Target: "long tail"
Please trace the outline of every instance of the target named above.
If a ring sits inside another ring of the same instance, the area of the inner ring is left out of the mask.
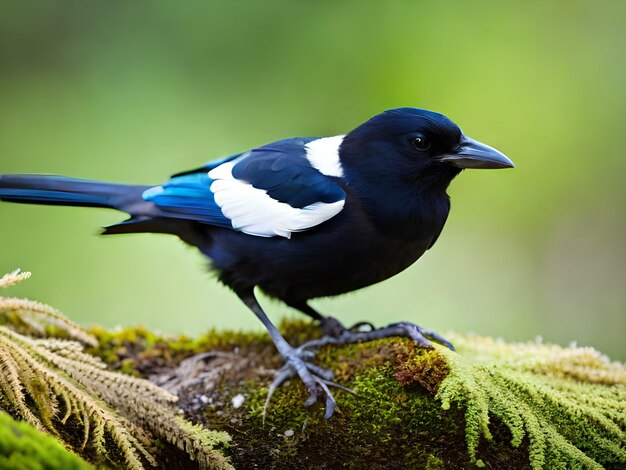
[[[141,186],[110,183],[47,175],[0,175],[0,200],[21,203],[73,206],[99,207],[112,208],[124,211],[134,216],[143,202],[142,193],[150,186]]]
[[[106,235],[115,234],[147,232],[173,234],[178,235],[190,244],[200,243],[191,237],[195,232],[189,228],[190,221],[171,218],[152,203],[143,199],[142,194],[152,186],[140,185],[128,185],[48,175],[0,175],[0,201],[35,204],[113,208],[128,213],[131,217],[127,220],[105,228],[102,234]]]

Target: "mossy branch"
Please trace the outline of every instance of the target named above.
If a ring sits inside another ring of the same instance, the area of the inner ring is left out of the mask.
[[[234,332],[212,332],[199,338],[160,338],[140,328],[117,332],[95,331],[102,343],[98,353],[107,358],[112,365],[139,373],[180,396],[179,405],[190,418],[211,428],[229,432],[233,442],[227,451],[237,469],[253,466],[284,468],[458,468],[486,466],[492,468],[623,468],[626,464],[626,366],[609,360],[592,348],[564,347],[536,342],[509,344],[502,341],[476,336],[448,335],[457,347],[457,353],[438,346],[430,350],[421,349],[408,339],[387,339],[359,345],[321,348],[316,356],[319,364],[334,371],[336,381],[353,389],[357,396],[337,391],[339,412],[329,420],[323,420],[323,404],[307,409],[302,406],[308,395],[299,380],[279,389],[271,403],[264,423],[261,415],[268,386],[281,361],[265,335]],[[319,333],[307,323],[291,322],[281,326],[291,344],[299,344]]]

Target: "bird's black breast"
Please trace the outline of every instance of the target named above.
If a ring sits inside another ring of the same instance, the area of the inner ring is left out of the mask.
[[[201,229],[206,231],[200,250],[212,259],[213,267],[218,271],[221,281],[234,288],[258,286],[270,295],[287,302],[295,302],[317,297],[332,296],[352,291],[384,280],[404,270],[419,258],[431,245],[443,226],[447,212],[443,219],[435,222],[431,221],[425,226],[423,222],[413,217],[406,220],[407,224],[423,224],[410,231],[404,231],[401,236],[397,236],[375,220],[364,202],[353,195],[349,195],[343,211],[332,219],[309,231],[293,234],[291,239],[255,237],[226,229],[205,226]]]

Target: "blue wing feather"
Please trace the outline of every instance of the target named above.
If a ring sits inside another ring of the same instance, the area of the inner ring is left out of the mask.
[[[332,178],[324,175],[312,167],[306,156],[305,145],[315,138],[297,138],[280,141],[243,153],[232,155],[220,160],[210,162],[197,169],[175,175],[166,184],[148,189],[143,195],[144,200],[152,202],[166,214],[172,217],[195,220],[202,223],[232,228],[232,221],[222,213],[210,188],[215,179],[209,177],[208,173],[223,164],[241,157],[232,170],[233,177],[265,191],[271,198],[299,209],[316,203],[333,203],[346,198],[345,190]]]
[[[171,213],[175,217],[195,220],[201,222],[226,227],[232,227],[231,220],[224,216],[215,201],[214,196],[210,189],[211,184],[214,180],[208,177],[206,172],[200,173],[190,173],[173,177],[164,185],[151,188],[143,193],[143,199],[152,202],[163,211]]]

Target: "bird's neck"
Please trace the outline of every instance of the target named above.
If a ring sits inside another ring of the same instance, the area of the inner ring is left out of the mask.
[[[426,244],[430,245],[430,240],[440,232],[447,218],[450,207],[449,199],[445,191],[420,191],[419,189],[397,185],[390,190],[379,187],[375,188],[364,188],[352,181],[349,185],[351,191],[360,201],[363,208],[379,231],[388,236],[409,241],[423,240]]]
[[[450,202],[446,190],[452,179],[458,174],[457,170],[448,171],[444,169],[445,174],[430,173],[426,175],[420,175],[413,178],[400,179],[382,174],[347,174],[349,188],[358,196],[362,203],[364,208],[380,231],[390,236],[413,241],[422,240],[429,244],[438,236],[448,216],[450,208]]]

